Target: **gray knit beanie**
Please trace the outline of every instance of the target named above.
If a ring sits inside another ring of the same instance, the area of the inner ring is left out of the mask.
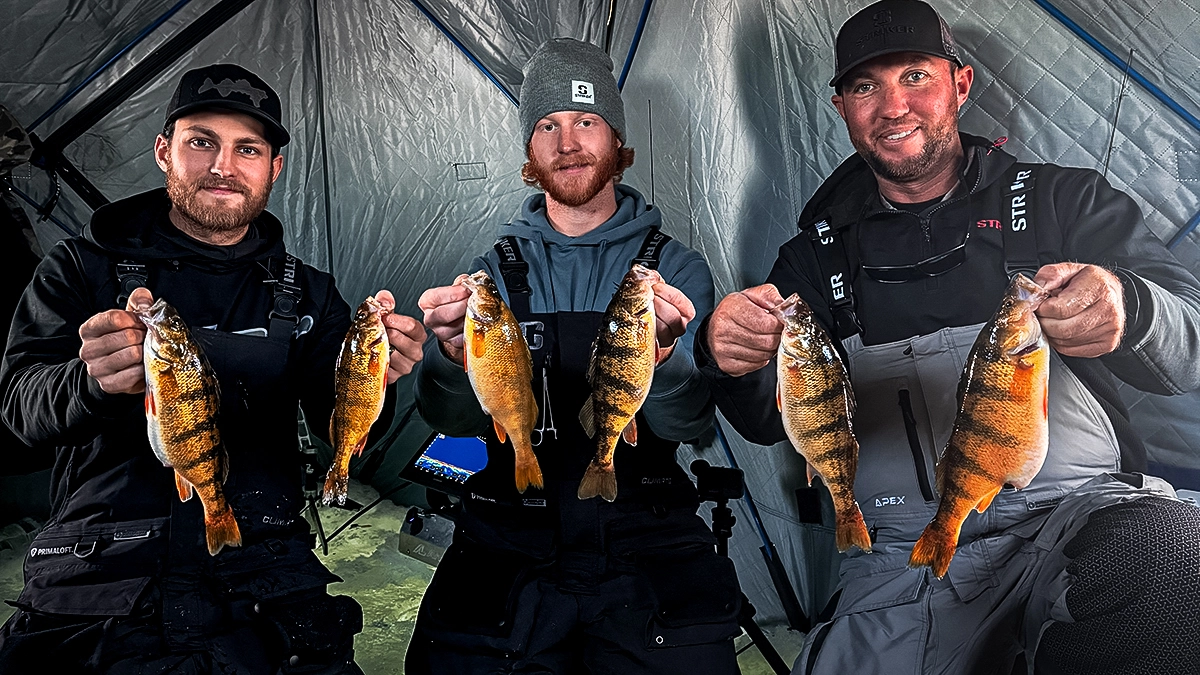
[[[549,114],[564,111],[592,112],[600,116],[612,128],[623,143],[625,122],[623,104],[613,73],[613,62],[606,53],[594,45],[570,38],[554,38],[541,45],[524,67],[524,79],[520,94],[519,116],[524,140],[528,142],[538,121]]]

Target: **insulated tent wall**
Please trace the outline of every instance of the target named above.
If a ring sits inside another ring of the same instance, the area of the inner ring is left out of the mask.
[[[518,178],[523,155],[512,97],[520,98],[521,66],[539,43],[553,36],[572,36],[609,46],[619,76],[625,69],[626,134],[638,155],[625,179],[663,209],[666,232],[706,254],[721,294],[761,282],[810,194],[852,149],[829,100],[833,37],[842,21],[866,3],[837,0],[616,0],[609,38],[609,2],[429,0],[421,9],[410,0],[254,0],[71,143],[63,154],[110,200],[163,183],[149,152],[175,82],[185,69],[219,61],[238,62],[258,72],[280,92],[293,139],[270,208],[285,222],[290,249],[312,265],[332,271],[351,304],[382,287],[394,290],[401,310],[419,317],[415,301],[425,287],[447,283],[493,241],[496,228],[515,214],[528,190]],[[931,0],[950,23],[977,77],[962,118],[963,130],[991,138],[1008,136],[1007,149],[1023,159],[1102,168],[1108,158],[1108,180],[1138,199],[1151,230],[1166,243],[1200,213],[1200,157],[1194,147],[1200,132],[1200,0],[1059,0],[1057,10],[1080,27],[1076,33],[1037,0],[994,0],[985,4]],[[61,108],[32,129],[44,140],[162,44],[220,3],[213,0],[3,0],[0,30],[0,99],[27,127],[141,34],[147,34]],[[794,492],[804,481],[804,462],[786,445],[762,449],[731,434],[732,447],[808,615],[819,612],[831,590],[837,565],[828,528],[801,524]],[[1164,398],[1126,390],[1136,426],[1147,440],[1154,467],[1184,487],[1200,488],[1198,395]],[[429,430],[411,411],[411,395],[402,381],[394,432],[355,466],[356,475],[386,491]],[[782,621],[783,614],[757,548],[762,544],[749,512],[739,504],[731,554],[762,622]],[[70,230],[79,231],[92,210],[66,186],[52,215]],[[44,171],[22,167],[12,183],[33,201],[45,202],[54,191]],[[1173,251],[1193,270],[1200,270],[1196,236],[1184,235]],[[1133,47],[1133,73],[1123,89],[1124,68],[1107,61],[1089,39],[1126,60]],[[725,465],[722,449],[706,445],[680,453],[685,465],[694,454]],[[46,220],[35,226],[43,247],[65,235],[61,228]],[[1135,82],[1141,75],[1162,97]]]

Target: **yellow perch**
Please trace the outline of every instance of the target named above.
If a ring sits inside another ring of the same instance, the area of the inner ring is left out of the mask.
[[[143,349],[146,383],[145,403],[149,441],[159,459],[175,470],[176,486],[181,502],[190,499],[194,491],[199,494],[203,508],[208,552],[214,556],[225,546],[241,546],[241,536],[236,520],[221,488],[229,472],[228,454],[221,443],[218,427],[219,388],[216,376],[202,350],[174,308],[160,298],[149,307],[133,311],[148,328]]]
[[[1048,444],[1047,397],[1049,370],[1049,347],[1034,312],[1049,293],[1021,274],[1013,278],[997,311],[976,339],[960,380],[958,396],[960,405],[950,438],[936,469],[937,488],[940,500],[937,513],[914,546],[909,567],[929,566],[938,578],[944,577],[957,546],[961,528],[972,507],[982,514],[1006,483],[1018,489],[1028,486],[1043,465]]]
[[[370,429],[381,413],[384,403],[389,356],[389,344],[383,320],[390,311],[379,304],[374,297],[368,297],[358,308],[342,345],[335,369],[335,401],[330,423],[330,441],[335,450],[335,456],[326,478],[322,502],[327,505],[336,500],[340,506],[345,504],[348,489],[349,467],[352,456],[361,454],[367,440]]]
[[[617,487],[613,459],[619,437],[631,446],[637,443],[636,415],[648,395],[657,358],[656,323],[653,284],[663,281],[659,273],[635,264],[622,280],[605,313],[594,344],[587,375],[592,391],[582,408],[578,417],[587,436],[596,440],[597,450],[581,481],[577,496],[581,500],[599,496],[610,502],[616,499]]]
[[[523,494],[530,484],[539,489],[543,487],[543,478],[537,459],[532,450],[531,434],[539,413],[532,389],[532,358],[521,327],[510,309],[503,301],[493,280],[482,270],[463,279],[461,283],[470,290],[464,327],[464,365],[477,398],[484,412],[491,415],[497,438],[502,443],[510,437],[515,454],[515,482],[517,490]]]
[[[859,447],[852,428],[855,400],[847,373],[832,340],[797,294],[793,294],[773,310],[784,324],[777,360],[778,376],[777,402],[789,440],[808,463],[807,472],[810,486],[814,474],[819,475],[831,494],[836,516],[836,544],[839,551],[846,551],[852,544],[867,552],[871,551],[870,537],[853,492]]]

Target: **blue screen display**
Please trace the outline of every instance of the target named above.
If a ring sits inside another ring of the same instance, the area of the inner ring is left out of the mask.
[[[477,437],[450,437],[439,433],[415,462],[416,467],[459,483],[465,482],[469,476],[485,467],[487,463],[486,443]]]

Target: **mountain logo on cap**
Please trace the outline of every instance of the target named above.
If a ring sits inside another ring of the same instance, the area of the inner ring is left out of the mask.
[[[232,80],[228,78],[223,79],[219,84],[214,84],[211,78],[205,78],[204,82],[197,91],[197,95],[214,89],[223,97],[227,97],[232,93],[239,93],[248,97],[256,108],[261,107],[261,102],[268,97],[268,92],[257,88],[244,79]]]
[[[572,80],[571,84],[572,96],[572,102],[579,103],[595,104],[595,92],[593,84],[591,82]]]

